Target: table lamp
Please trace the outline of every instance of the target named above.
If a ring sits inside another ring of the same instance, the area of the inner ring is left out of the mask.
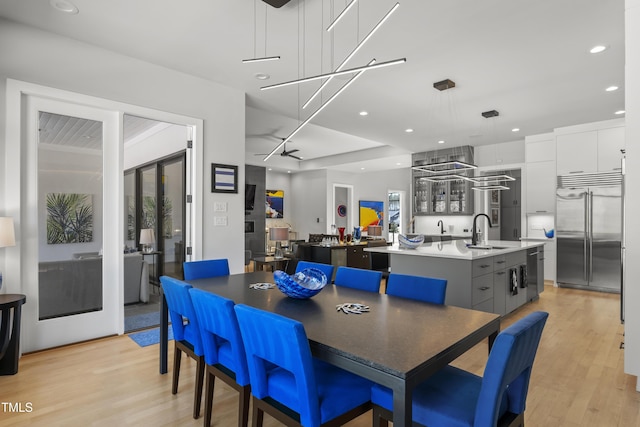
[[[140,238],[139,242],[143,247],[143,252],[149,253],[153,251],[153,247],[152,246],[155,242],[155,234],[154,230],[149,228],[150,229],[141,229],[140,234]]]
[[[281,242],[289,239],[289,227],[273,227],[269,229],[269,239],[276,242],[275,258],[280,259],[284,257]]]
[[[376,225],[372,225],[368,226],[368,235],[377,238],[381,236],[382,236],[382,226]]]
[[[15,238],[13,218],[9,217],[0,217],[0,248],[5,247],[15,246]],[[0,272],[0,290],[2,287],[2,272]]]

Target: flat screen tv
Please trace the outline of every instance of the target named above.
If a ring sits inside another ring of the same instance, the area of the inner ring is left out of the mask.
[[[249,184],[245,184],[245,210],[253,210],[255,201],[256,185]]]

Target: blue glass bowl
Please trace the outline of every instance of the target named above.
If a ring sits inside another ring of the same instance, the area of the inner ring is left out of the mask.
[[[415,249],[420,246],[424,243],[424,235],[418,235],[412,238],[408,238],[406,235],[399,234],[398,239],[399,247],[404,248],[411,249]]]
[[[307,299],[312,297],[321,291],[327,283],[327,277],[321,270],[314,268],[307,268],[290,276],[283,271],[278,270],[274,272],[274,280],[279,290],[289,297],[299,299]]]

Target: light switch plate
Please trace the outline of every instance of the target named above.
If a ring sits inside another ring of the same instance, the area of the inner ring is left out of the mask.
[[[225,202],[214,202],[214,212],[227,212],[227,203]]]
[[[214,219],[214,226],[227,226],[227,217],[225,216],[215,216]]]

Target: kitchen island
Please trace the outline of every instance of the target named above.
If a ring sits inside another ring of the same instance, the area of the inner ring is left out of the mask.
[[[426,243],[416,249],[405,249],[398,246],[367,248],[366,252],[383,253],[389,254],[390,272],[395,273],[442,278],[447,279],[446,304],[505,315],[531,300],[536,299],[543,290],[544,280],[543,263],[537,261],[543,258],[544,242],[528,241],[489,241],[474,248],[469,247],[470,240],[453,240],[437,242]]]

